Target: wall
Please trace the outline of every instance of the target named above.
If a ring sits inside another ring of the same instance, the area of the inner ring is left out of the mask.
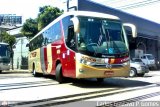
[[[28,39],[25,37],[17,37],[16,39],[16,43],[13,50],[14,52],[14,59],[13,57],[14,63],[14,69],[27,69],[28,67],[28,58],[29,48],[25,46],[28,44]]]

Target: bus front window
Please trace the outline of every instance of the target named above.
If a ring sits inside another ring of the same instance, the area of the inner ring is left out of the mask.
[[[94,56],[105,57],[118,55],[126,53],[128,53],[128,49],[124,39],[124,33],[122,29],[122,25],[120,21],[116,20],[102,19],[98,18],[80,17],[79,16],[80,26],[80,31],[77,37],[78,39],[78,48],[79,52],[89,55]]]
[[[9,47],[8,45],[0,45],[0,50],[1,48],[0,53],[1,58],[2,57],[6,57],[10,56],[10,52]]]

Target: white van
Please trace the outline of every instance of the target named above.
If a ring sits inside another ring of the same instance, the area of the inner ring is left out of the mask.
[[[156,64],[154,56],[151,54],[144,54],[141,56],[141,60],[147,65],[148,65],[149,68],[153,68],[151,67],[156,68]]]

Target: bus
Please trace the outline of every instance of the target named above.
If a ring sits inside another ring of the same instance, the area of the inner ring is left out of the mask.
[[[134,25],[130,24],[122,24],[121,20],[117,17],[112,15],[102,13],[85,11],[74,11],[70,12],[67,12],[62,15],[56,19],[43,29],[29,41],[29,69],[33,74],[35,76],[40,73],[52,75],[55,75],[57,81],[61,84],[64,80],[64,77],[75,78],[79,79],[84,78],[95,78],[99,81],[103,81],[104,78],[115,77],[129,77],[130,66],[129,61],[130,61],[129,52],[129,48],[127,38],[124,27],[124,25],[130,27],[132,32],[132,36],[135,37],[136,35],[136,29]]]
[[[9,46],[9,44],[0,42],[0,73],[4,70],[9,70],[10,68],[10,51],[11,53]]]

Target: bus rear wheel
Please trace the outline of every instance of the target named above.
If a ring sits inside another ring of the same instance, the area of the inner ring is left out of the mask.
[[[33,63],[33,66],[32,73],[34,77],[37,77],[38,75],[35,69],[35,65]]]
[[[62,65],[59,63],[56,67],[56,73],[55,77],[56,75],[56,80],[60,83],[62,83],[64,79],[62,73]]]

